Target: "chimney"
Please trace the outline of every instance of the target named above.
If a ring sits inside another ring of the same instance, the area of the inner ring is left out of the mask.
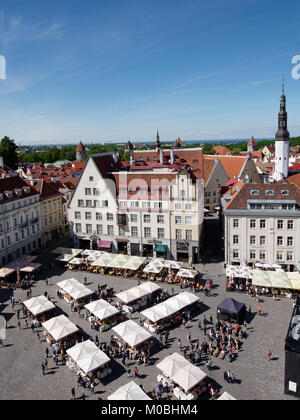
[[[4,168],[4,163],[3,158],[4,157],[0,156],[0,168]]]
[[[163,164],[163,149],[160,149],[160,163]]]
[[[170,163],[173,164],[174,164],[174,151],[175,150],[171,149],[170,154]]]

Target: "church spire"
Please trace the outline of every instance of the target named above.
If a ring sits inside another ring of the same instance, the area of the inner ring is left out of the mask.
[[[282,92],[280,100],[280,110],[278,116],[278,130],[276,134],[276,141],[289,141],[290,135],[287,129],[287,117],[288,119],[286,108],[286,104],[285,85],[284,80],[283,78],[282,88]]]
[[[280,99],[280,110],[278,116],[278,129],[275,138],[275,171],[274,176],[275,180],[283,179],[287,177],[289,173],[289,165],[290,143],[290,135],[287,128],[287,123],[288,117],[286,109],[286,105],[285,84],[283,78],[282,89],[282,93]]]
[[[161,147],[161,145],[159,132],[157,129],[156,144],[156,149],[160,149]]]

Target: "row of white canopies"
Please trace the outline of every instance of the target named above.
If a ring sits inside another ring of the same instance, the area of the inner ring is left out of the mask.
[[[40,263],[32,262],[37,259],[37,256],[25,255],[10,263],[0,269],[0,278],[5,278],[17,271],[19,270],[21,272],[28,273],[32,273],[42,266],[41,265]]]
[[[130,304],[130,303],[143,298],[148,295],[150,295],[161,290],[162,290],[161,286],[151,282],[146,282],[127,290],[121,292],[115,295],[122,302],[126,304]]]
[[[271,271],[252,269],[252,284],[255,286],[269,288],[283,289],[296,290],[300,290],[300,273],[298,272]]]
[[[159,304],[152,307],[141,312],[141,315],[149,320],[153,323],[158,322],[175,314],[178,312],[183,310],[189,306],[196,303],[200,301],[198,297],[188,292],[183,292],[178,295],[174,296]]]
[[[279,265],[275,264],[274,265],[262,264],[257,263],[255,268],[253,269],[247,266],[237,266],[227,265],[226,270],[226,276],[232,278],[240,278],[251,279],[253,285],[261,287],[287,289],[300,290],[300,272],[285,272]]]
[[[191,278],[195,278],[197,274],[197,271],[184,268],[182,262],[167,260],[156,258],[157,259],[152,259],[149,263],[144,269],[143,271],[146,273],[160,274],[163,269],[174,270],[178,270],[177,275],[179,277]]]
[[[57,283],[58,288],[59,288],[64,292],[68,294],[72,299],[76,300],[84,298],[92,295],[94,291],[92,291],[73,278],[70,279],[66,280],[65,280],[61,282]]]

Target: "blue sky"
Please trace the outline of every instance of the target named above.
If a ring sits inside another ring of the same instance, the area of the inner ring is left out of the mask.
[[[7,61],[7,79],[0,81],[0,137],[8,135],[21,144],[46,143],[76,143],[81,139],[87,142],[142,141],[154,139],[158,128],[162,139],[171,140],[180,137],[187,140],[249,138],[253,135],[258,138],[273,138],[276,128],[282,78],[285,74],[290,135],[300,135],[300,81],[292,78],[292,57],[300,54],[300,3],[293,0],[286,2],[274,0],[162,0],[43,0],[1,0],[0,53]]]

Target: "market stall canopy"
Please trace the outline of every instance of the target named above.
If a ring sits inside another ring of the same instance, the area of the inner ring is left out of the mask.
[[[44,296],[38,296],[40,297],[35,297],[31,299],[24,302],[24,304],[29,311],[35,316],[36,316],[54,309],[55,305],[51,302]]]
[[[115,255],[105,252],[93,263],[92,262],[92,266],[101,267],[107,267],[108,265],[112,260],[114,256]]]
[[[171,379],[181,387],[187,393],[191,390],[206,378],[207,376],[201,369],[189,363],[189,364],[178,370],[175,374]]]
[[[238,278],[252,278],[252,270],[250,267],[244,266],[239,266],[227,265],[226,270],[226,275],[227,277]]]
[[[66,316],[62,315],[61,315],[43,323],[42,324],[43,328],[53,337],[55,341],[58,341],[67,337],[79,331],[78,327],[71,322]]]
[[[123,264],[126,264],[130,257],[126,255],[120,254],[114,254],[112,259],[111,260],[106,266],[110,268],[122,268]]]
[[[112,328],[114,332],[118,334],[121,338],[123,340],[132,348],[133,348],[139,345],[148,340],[152,337],[150,333],[131,320],[122,323]]]
[[[197,275],[197,271],[196,270],[184,269],[180,269],[178,273],[177,272],[177,277],[181,277],[194,279],[196,276]]]
[[[164,262],[163,260],[164,267],[169,269],[169,270],[173,269],[174,270],[180,270],[183,265],[183,263],[181,262],[165,260]]]
[[[95,261],[101,257],[103,255],[104,251],[92,250],[87,250],[83,251],[82,255],[88,259],[90,261]]]
[[[85,308],[97,318],[101,321],[109,318],[115,315],[120,313],[120,311],[106,301],[102,299],[95,301],[85,305]]]
[[[53,254],[57,254],[59,255],[66,254],[75,256],[80,254],[84,251],[83,249],[79,249],[69,248],[59,247],[52,251]]]
[[[218,306],[218,309],[222,312],[223,312],[234,315],[238,315],[241,311],[245,309],[245,304],[237,301],[231,298],[226,298],[228,299],[224,299]]]
[[[178,371],[189,364],[189,362],[181,355],[177,353],[175,353],[171,355],[162,360],[161,362],[156,365],[157,368],[162,371],[163,375],[167,376],[168,378],[172,378]]]
[[[13,270],[21,269],[27,266],[31,263],[37,259],[37,256],[26,255],[22,257],[21,257],[14,261],[6,265],[5,269],[6,268],[15,269]]]
[[[146,273],[151,273],[158,274],[163,270],[164,266],[164,265],[162,261],[158,259],[153,259],[155,260],[151,260],[149,264],[147,265],[143,271]]]
[[[132,256],[130,256],[130,257],[126,263],[124,264],[123,264],[122,268],[125,269],[129,270],[136,271],[144,264],[147,259],[146,257]]]
[[[14,273],[16,270],[11,268],[5,267],[4,267],[0,269],[0,278],[5,278]]]
[[[75,300],[76,300],[89,296],[93,294],[93,293],[94,292],[87,288],[75,279],[74,278],[66,280],[65,280],[56,284],[61,289],[68,294]]]
[[[31,263],[25,267],[21,268],[20,271],[24,272],[31,273],[35,271],[41,267],[42,265],[43,264],[35,263]]]
[[[129,383],[121,387],[116,391],[114,393],[107,397],[108,400],[116,400],[114,401],[123,400],[131,400],[135,401],[142,400],[151,400],[151,399],[133,380]]]
[[[263,287],[267,288],[271,288],[271,283],[270,278],[267,271],[260,270],[256,269],[253,269],[252,272],[252,284],[255,286]]]
[[[161,287],[155,284],[150,282],[147,282],[140,285],[119,293],[115,295],[119,300],[127,304],[132,302],[136,300],[158,291],[161,290]]]
[[[235,398],[227,392],[226,391],[216,400],[225,400],[223,401],[227,400],[226,401],[232,400],[236,400],[236,398]]]
[[[143,311],[141,315],[146,318],[152,322],[157,322],[161,320],[171,316],[193,304],[197,303],[200,299],[196,296],[192,294],[187,292],[183,292],[176,296],[174,296],[161,303]]]
[[[293,290],[300,290],[300,273],[298,272],[287,272],[288,279],[290,282]]]
[[[87,374],[107,364],[111,360],[103,351],[99,350],[97,346],[91,341],[87,340],[88,341],[82,342],[67,350],[67,353],[85,374]]]
[[[84,259],[82,258],[74,257],[76,258],[71,258],[73,259],[69,261],[70,264],[77,265],[81,265],[84,261]]]
[[[291,289],[292,287],[290,282],[285,272],[272,271],[268,271],[268,274],[271,282],[271,286],[272,288],[287,289]]]

